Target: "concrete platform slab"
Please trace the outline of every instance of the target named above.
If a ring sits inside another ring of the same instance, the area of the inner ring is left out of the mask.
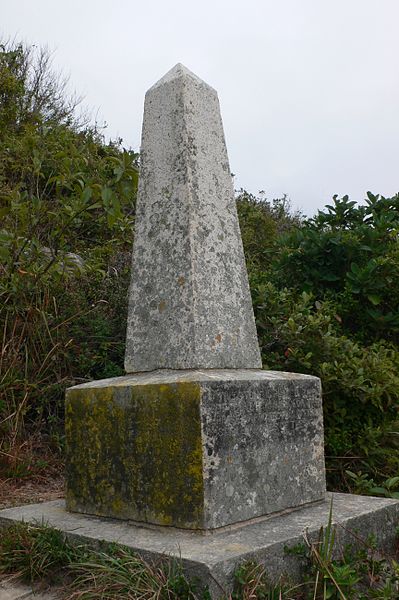
[[[199,577],[203,583],[209,586],[213,598],[218,599],[231,585],[235,568],[247,560],[255,560],[265,565],[267,573],[274,579],[285,573],[295,580],[300,577],[303,566],[298,556],[286,554],[286,549],[303,542],[303,533],[307,530],[309,538],[317,539],[320,527],[327,525],[332,494],[328,494],[327,500],[244,524],[220,529],[208,534],[168,527],[158,527],[66,512],[64,501],[57,500],[40,504],[11,508],[0,511],[0,526],[6,526],[16,521],[45,522],[65,532],[70,539],[94,544],[101,540],[123,544],[136,551],[147,560],[158,560],[166,555],[179,557],[188,575]],[[340,494],[333,494],[333,521],[336,525],[337,547],[350,543],[356,545],[361,539],[366,540],[371,534],[375,537],[380,548],[387,552],[393,552],[397,543],[396,527],[399,522],[399,500]]]
[[[2,580],[0,583],[0,600],[56,600],[61,597],[55,591],[51,590],[43,592],[32,589],[31,587],[14,580]]]
[[[24,600],[28,598],[32,595],[32,589],[18,582],[0,581],[0,600]]]

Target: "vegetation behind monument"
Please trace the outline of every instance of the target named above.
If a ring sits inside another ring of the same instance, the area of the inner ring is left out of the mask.
[[[123,373],[127,293],[138,169],[138,155],[122,148],[119,142],[106,143],[98,128],[79,120],[76,102],[68,98],[62,81],[51,72],[48,53],[13,43],[0,47],[0,240],[2,356],[0,366],[0,470],[2,476],[23,476],[35,469],[35,456],[26,451],[28,439],[40,439],[61,449],[64,388],[84,380],[115,376]],[[399,345],[399,196],[387,199],[369,194],[365,205],[338,198],[311,220],[293,213],[286,198],[270,202],[241,190],[237,203],[263,359],[266,368],[315,374],[323,380],[327,461],[330,485],[336,489],[366,491],[399,471],[398,457]]]
[[[77,100],[66,95],[64,82],[52,72],[48,52],[9,43],[0,49],[0,248],[1,276],[0,280],[2,344],[0,386],[1,433],[0,438],[0,460],[4,475],[25,475],[32,464],[26,453],[26,438],[39,431],[46,436],[48,443],[62,444],[61,429],[64,389],[77,379],[122,374],[123,337],[125,294],[119,281],[129,268],[123,257],[130,253],[135,193],[137,185],[137,155],[121,148],[119,142],[105,143],[98,127],[85,124],[79,113]]]

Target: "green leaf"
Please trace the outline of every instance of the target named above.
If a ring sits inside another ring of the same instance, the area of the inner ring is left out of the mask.
[[[344,471],[353,479],[357,480],[358,479],[358,475],[357,475],[353,472],[348,470]]]
[[[4,245],[0,245],[0,260],[5,262],[6,261],[9,259],[10,255],[9,249],[5,246]]]
[[[382,487],[376,486],[377,487],[373,487],[368,490],[370,494],[381,495],[385,496],[387,492],[387,489]]]
[[[375,294],[371,294],[367,295],[368,300],[375,306],[379,305],[381,302],[381,297]]]
[[[321,274],[321,279],[325,281],[331,281],[331,282],[340,280],[340,277],[337,275],[333,273],[326,273],[322,275]]]
[[[103,186],[101,191],[101,195],[102,199],[103,200],[105,205],[107,206],[111,203],[112,199],[113,193],[112,189],[106,186]]]
[[[399,476],[396,476],[388,479],[384,482],[387,488],[390,489],[398,484],[399,480]]]
[[[0,208],[0,218],[2,218],[6,216],[6,215],[10,213],[11,207],[4,207]]]
[[[92,204],[88,206],[87,206],[86,210],[94,210],[102,207],[100,202],[97,202]]]
[[[91,187],[85,187],[81,195],[81,198],[84,203],[87,203],[90,199],[92,196],[92,194],[93,192]]]

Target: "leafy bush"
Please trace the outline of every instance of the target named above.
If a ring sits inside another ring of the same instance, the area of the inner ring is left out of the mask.
[[[360,471],[378,483],[398,473],[399,395],[399,357],[395,321],[399,304],[397,269],[399,265],[397,230],[399,215],[399,196],[388,199],[369,194],[366,206],[357,206],[345,196],[308,221],[283,218],[286,225],[282,233],[278,233],[278,226],[261,228],[263,238],[247,217],[248,210],[255,223],[261,222],[256,211],[265,211],[270,216],[272,207],[265,201],[245,200],[243,240],[249,266],[250,282],[264,367],[274,369],[313,374],[322,379],[327,463],[329,485],[334,489],[353,490],[354,485],[346,470]]]
[[[333,487],[348,486],[344,472],[348,465],[366,467],[373,474],[399,472],[399,459],[397,452],[399,389],[399,351],[393,346],[381,341],[368,346],[364,346],[342,334],[342,326],[332,303],[316,301],[310,293],[286,289],[278,290],[271,282],[253,284],[253,294],[263,360],[266,368],[313,374],[322,379],[327,465]]]
[[[51,71],[48,53],[16,44],[0,47],[0,217],[0,288],[2,340],[0,371],[0,462],[8,463],[26,432],[25,426],[30,423],[41,429],[59,421],[62,414],[61,401],[66,386],[74,381],[74,375],[83,376],[77,359],[81,356],[85,374],[90,377],[105,373],[120,373],[120,342],[111,342],[109,338],[120,325],[119,306],[110,306],[105,296],[114,286],[119,273],[111,264],[130,249],[138,174],[137,155],[122,148],[119,143],[106,144],[96,128],[81,124],[76,113],[77,103],[65,97],[64,83]],[[93,362],[101,354],[103,358],[94,369]],[[108,365],[108,351],[114,353]],[[123,336],[123,327],[116,335]],[[88,344],[91,351],[84,355]]]
[[[399,342],[399,245],[398,235],[399,223],[399,194],[391,198],[376,196],[369,192],[365,205],[357,205],[346,196],[341,199],[334,197],[334,203],[291,233],[282,240],[283,246],[275,265],[276,278],[282,285],[287,280],[299,290],[311,291],[317,299],[333,299],[343,323],[344,330],[349,334],[366,343],[381,339]]]
[[[236,198],[239,221],[248,270],[250,274],[259,270],[264,271],[269,268],[276,250],[278,237],[285,232],[292,230],[293,226],[301,224],[302,218],[300,212],[292,213],[289,200],[285,197],[268,202],[263,196],[257,197],[244,190],[240,190]]]

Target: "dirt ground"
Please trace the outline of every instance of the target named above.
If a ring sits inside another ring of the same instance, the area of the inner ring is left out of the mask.
[[[59,462],[53,461],[46,467],[30,476],[7,478],[0,478],[0,509],[26,504],[35,503],[62,498],[64,494],[63,464]],[[33,589],[30,585],[24,585],[14,576],[0,575],[0,600],[56,600],[61,597],[58,588],[50,588],[46,585],[40,584]]]
[[[37,503],[45,501],[53,500],[64,497],[64,479],[62,475],[52,474],[48,476],[43,475],[39,477],[16,479],[0,479],[0,509],[26,504]]]
[[[0,441],[0,509],[26,504],[37,503],[62,498],[64,494],[64,466],[62,454],[59,450],[51,447],[48,438],[42,435],[35,434],[27,437],[21,442],[13,444],[11,451],[8,444],[6,451],[2,446]]]

